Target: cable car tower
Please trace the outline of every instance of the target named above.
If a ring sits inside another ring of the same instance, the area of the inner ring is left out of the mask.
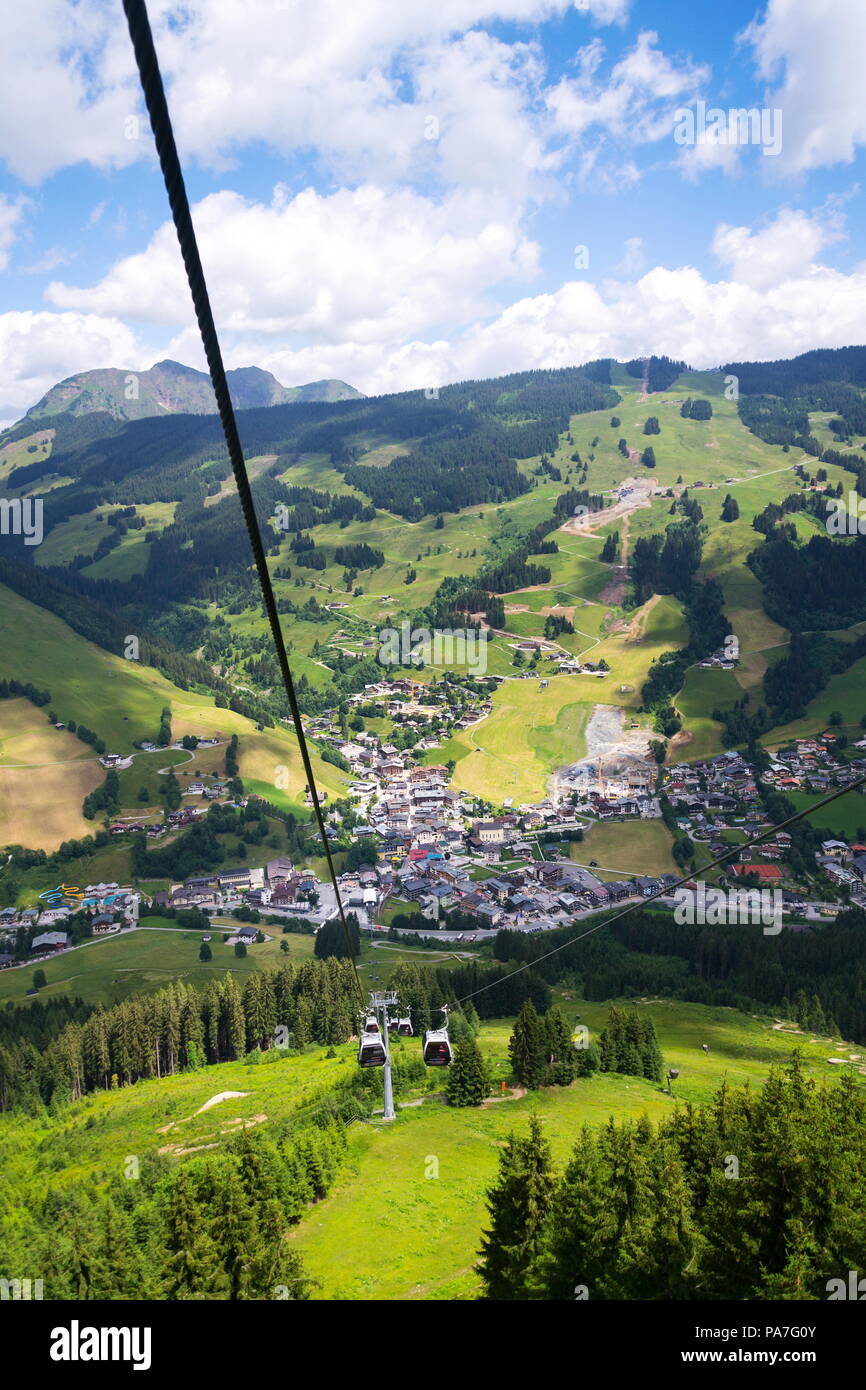
[[[397,991],[375,991],[370,993],[364,1029],[359,1048],[359,1064],[364,1065],[381,1065],[383,1069],[384,1095],[383,1119],[390,1120],[395,1118],[392,1083],[389,1020],[396,1009],[398,998]],[[370,1024],[373,1019],[378,1022],[378,1033],[373,1033]],[[365,1050],[371,1053],[371,1061],[364,1058]],[[375,1060],[372,1059],[375,1048]]]

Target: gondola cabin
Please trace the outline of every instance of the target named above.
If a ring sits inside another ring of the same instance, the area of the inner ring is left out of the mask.
[[[397,1032],[399,1036],[405,1037],[409,1037],[413,1036],[413,1030],[410,1018],[404,1017],[397,1020]]]
[[[371,1015],[366,1018],[365,1023],[365,1033],[379,1034],[380,1031],[378,1022],[375,1017]]]
[[[358,1063],[362,1067],[371,1067],[384,1066],[386,1059],[385,1047],[378,1031],[376,1033],[366,1032],[362,1035],[359,1046]]]
[[[427,1031],[424,1036],[423,1053],[424,1063],[428,1066],[447,1066],[451,1064],[452,1058],[452,1051],[447,1029]]]

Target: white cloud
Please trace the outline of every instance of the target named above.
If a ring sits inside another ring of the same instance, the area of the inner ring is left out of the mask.
[[[506,45],[474,30],[497,20],[535,26],[576,8],[597,25],[623,22],[630,0],[489,0],[352,0],[321,0],[315,5],[263,0],[151,0],[151,21],[182,155],[222,168],[245,144],[261,142],[284,154],[311,149],[338,171],[359,177],[408,176],[428,158],[419,85],[433,91],[444,122],[460,123],[464,140],[475,152],[466,165],[474,178],[487,136],[487,160],[519,148],[521,162],[541,155],[529,105],[531,81],[522,44]],[[0,81],[4,95],[0,119],[0,156],[20,179],[35,183],[56,170],[83,160],[111,169],[152,155],[146,119],[139,139],[127,139],[126,117],[143,110],[125,21],[114,0],[42,0],[38,7],[7,6],[0,8]],[[463,161],[446,143],[441,146],[444,176],[458,175]],[[454,82],[462,74],[466,87],[459,91]]]
[[[840,235],[837,228],[810,217],[801,211],[783,209],[773,222],[756,233],[747,227],[722,224],[716,231],[711,247],[717,257],[730,268],[733,280],[762,291],[790,279],[824,273],[814,262],[820,250]]]
[[[467,316],[490,282],[479,277],[497,248],[503,267],[519,262],[519,244],[499,226],[481,251],[431,223],[431,207],[409,194],[403,206],[375,190],[364,190],[371,199],[366,222],[349,200],[345,208],[311,193],[274,208],[249,208],[240,199],[215,200],[212,222],[228,227],[225,237],[209,249],[217,261],[219,293],[228,297],[217,313],[228,366],[261,365],[289,386],[324,377],[341,377],[369,394],[415,388],[530,368],[567,366],[605,355],[625,359],[655,351],[686,360],[696,367],[712,367],[729,360],[788,357],[811,348],[859,342],[866,317],[866,264],[846,274],[821,263],[821,250],[840,237],[841,215],[835,204],[815,216],[787,208],[758,230],[721,224],[711,244],[727,273],[714,281],[692,266],[653,267],[634,281],[569,281],[552,292],[525,297],[498,312]],[[137,291],[142,318],[173,294],[168,256],[150,284],[141,266],[133,277],[128,263],[93,292],[92,313],[7,314],[0,319],[0,414],[8,418],[32,404],[53,382],[83,368],[103,365],[144,366],[164,355],[203,367],[197,331],[181,320],[165,346],[143,353],[129,329],[111,315],[115,300]],[[314,293],[304,282],[305,259],[295,257],[288,241],[269,281],[248,280],[248,266],[261,261],[259,235],[272,239],[271,218],[301,215],[306,247],[323,237],[318,256],[332,270],[325,289]],[[417,252],[413,265],[389,242],[375,262],[391,269],[389,283],[380,271],[372,286],[352,269],[372,257],[375,237],[398,224]],[[332,232],[344,218],[360,228],[353,261],[340,262]],[[233,265],[244,272],[234,296],[224,272]],[[624,250],[633,267],[644,252],[634,237]],[[534,247],[523,251],[531,265]]]
[[[98,367],[119,366],[141,368],[150,363],[150,353],[143,354],[130,329],[117,320],[76,313],[29,312],[8,312],[0,316],[0,422],[7,424],[18,418],[53,385],[76,372]]]
[[[9,261],[9,254],[16,239],[19,224],[25,212],[29,206],[28,200],[23,198],[11,198],[0,193],[0,270],[5,270]]]
[[[800,171],[853,160],[858,147],[866,144],[866,87],[863,70],[866,47],[866,7],[861,0],[832,0],[832,4],[816,4],[814,0],[769,0],[765,13],[745,30],[741,40],[753,46],[759,73],[767,82],[780,84],[768,95],[768,104],[783,109],[783,148],[778,162],[784,171]]]
[[[517,218],[496,210],[495,201],[480,194],[453,194],[438,204],[410,191],[386,193],[373,185],[323,196],[309,188],[291,199],[278,187],[271,205],[250,202],[229,191],[209,196],[193,209],[197,233],[219,331],[227,335],[305,336],[320,344],[350,339],[378,344],[402,341],[441,325],[462,325],[491,310],[487,292],[507,278],[529,278],[536,269],[538,247],[521,233]],[[172,223],[161,226],[144,252],[119,261],[96,287],[87,288],[52,282],[45,295],[55,307],[168,325],[184,325],[192,321],[191,305]]]
[[[649,353],[665,353],[706,369],[730,360],[788,357],[815,347],[843,345],[861,340],[866,313],[866,265],[847,275],[815,261],[821,246],[835,239],[837,231],[798,212],[783,211],[773,224],[757,232],[722,225],[717,231],[713,248],[731,269],[730,277],[710,281],[694,267],[653,268],[634,283],[610,282],[601,287],[584,280],[565,283],[557,291],[518,300],[492,319],[477,322],[461,332],[429,342],[416,340],[381,346],[347,341],[292,349],[264,347],[251,338],[233,345],[232,365],[257,361],[289,384],[325,376],[340,376],[369,393],[409,389],[530,368],[569,366],[606,355],[624,359]]]
[[[76,5],[60,0],[40,0],[39,5],[0,5],[0,83],[4,97],[0,107],[0,155],[14,174],[27,183],[37,183],[55,170],[85,160],[103,167],[121,167],[141,157],[144,145],[124,139],[124,118],[139,107],[139,98],[128,34],[120,11],[101,0],[80,0]]]
[[[553,115],[556,131],[580,142],[594,129],[625,143],[640,144],[656,141],[672,134],[674,110],[695,97],[709,75],[709,69],[686,58],[679,62],[670,59],[658,48],[658,35],[650,30],[640,33],[634,46],[615,63],[608,76],[602,73],[605,51],[602,41],[596,38],[577,54],[577,76],[563,79],[547,94],[547,103]]]

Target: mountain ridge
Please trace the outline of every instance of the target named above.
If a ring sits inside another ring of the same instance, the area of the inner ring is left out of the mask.
[[[216,414],[216,403],[208,374],[170,359],[162,359],[143,372],[117,368],[100,368],[77,373],[55,384],[8,429],[20,432],[21,426],[30,420],[37,427],[60,415],[79,416],[102,412],[121,422],[173,414]],[[325,379],[292,387],[284,387],[273,374],[255,366],[230,369],[226,374],[235,409],[241,410],[265,406],[316,401],[329,402],[362,398],[363,393],[339,379]]]

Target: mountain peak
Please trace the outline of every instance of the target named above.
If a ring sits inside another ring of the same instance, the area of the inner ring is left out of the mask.
[[[26,414],[23,421],[31,421],[35,427],[43,427],[49,417],[66,414],[77,416],[103,411],[118,420],[131,420],[167,414],[216,414],[216,402],[208,374],[171,359],[163,359],[144,372],[106,367],[78,373],[56,384]],[[330,379],[289,387],[283,386],[272,373],[255,366],[227,370],[226,375],[235,409],[240,410],[275,405],[316,401],[330,402],[358,398],[363,394],[345,382]]]

